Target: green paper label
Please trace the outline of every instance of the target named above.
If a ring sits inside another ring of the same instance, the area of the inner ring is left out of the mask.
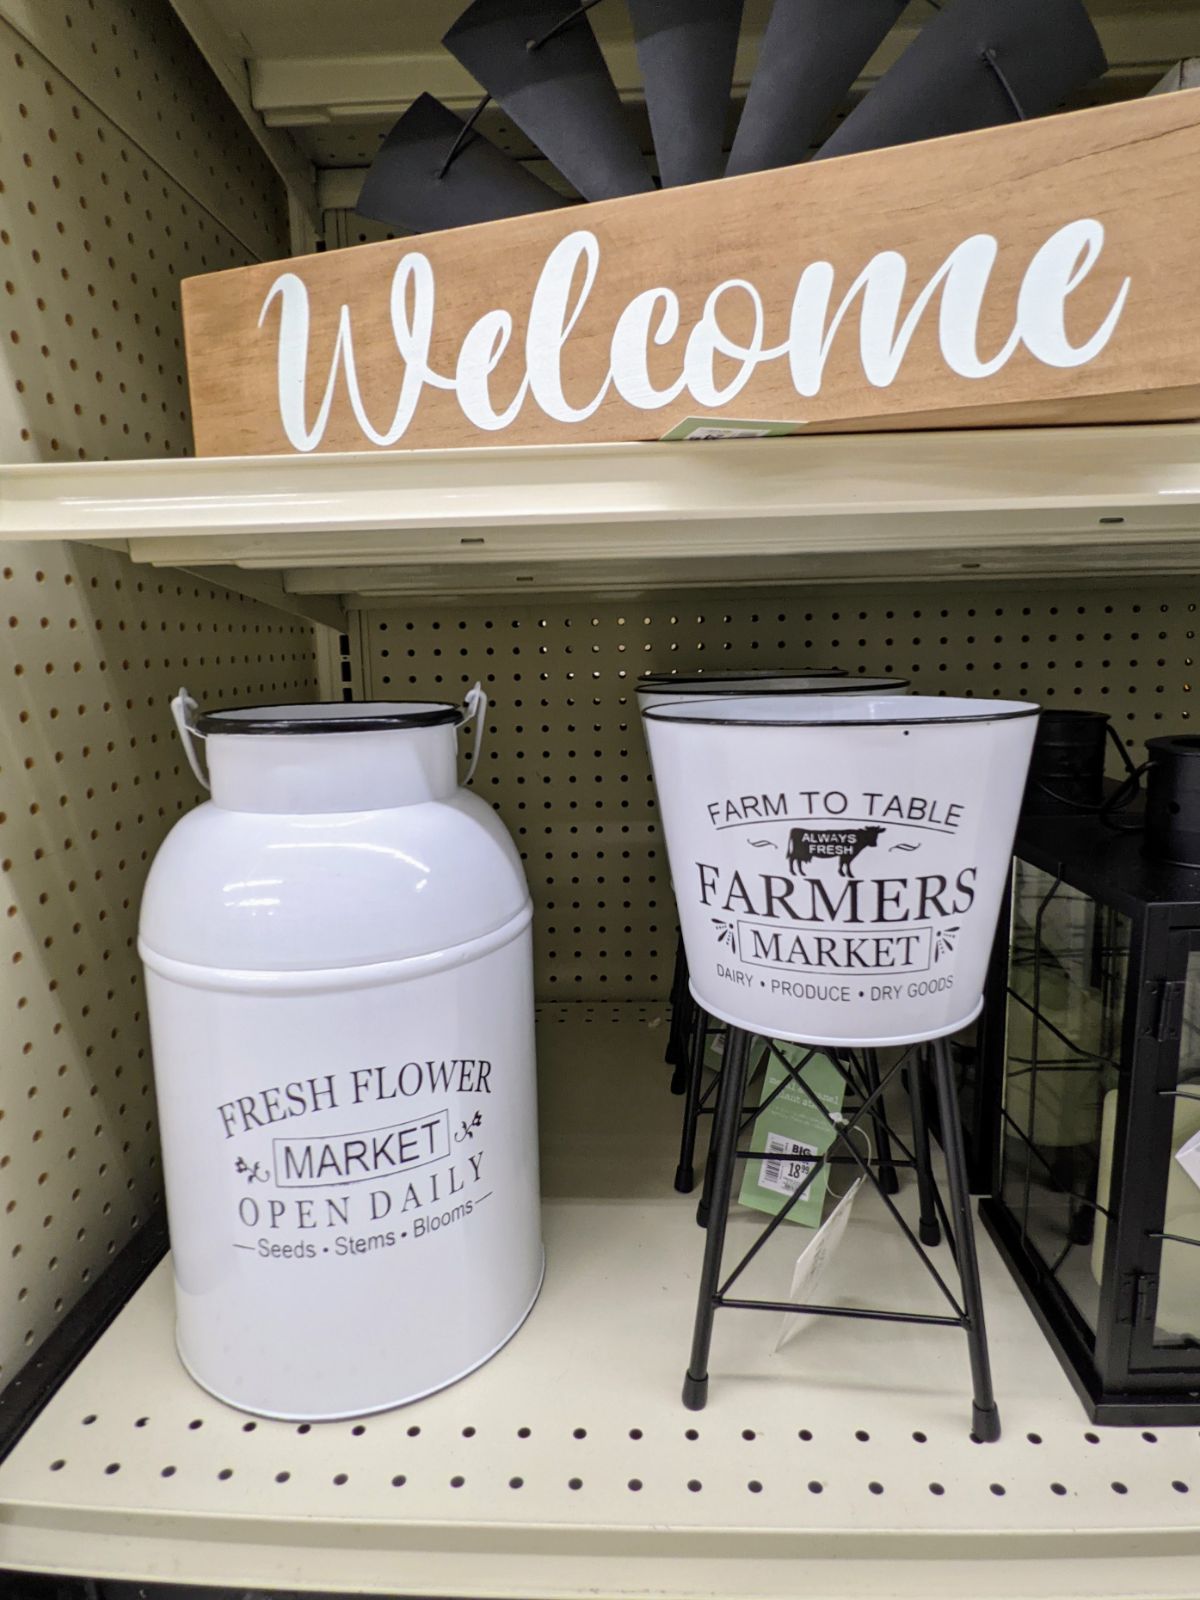
[[[750,1147],[765,1154],[763,1159],[747,1161],[739,1197],[741,1204],[772,1214],[779,1212],[808,1176],[816,1159],[829,1150],[836,1133],[802,1088],[791,1080],[777,1051],[797,1068],[809,1053],[806,1047],[776,1042],[769,1054],[759,1104],[765,1102],[782,1082],[784,1086],[771,1104],[755,1121]],[[815,1051],[799,1073],[804,1082],[832,1117],[840,1114],[846,1087],[843,1077],[825,1054]],[[785,1219],[815,1229],[821,1222],[830,1169],[824,1165]]]
[[[807,424],[800,421],[782,421],[762,419],[737,419],[710,417],[688,417],[680,421],[661,437],[660,441],[711,440],[776,437],[794,435],[804,430]]]

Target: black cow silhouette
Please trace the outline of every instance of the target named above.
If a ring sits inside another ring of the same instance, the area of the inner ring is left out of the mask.
[[[838,876],[852,878],[851,864],[861,851],[877,844],[884,828],[875,826],[840,829],[821,829],[805,827],[795,827],[790,830],[787,854],[788,872],[805,876],[804,864],[815,860],[836,859],[838,863]]]

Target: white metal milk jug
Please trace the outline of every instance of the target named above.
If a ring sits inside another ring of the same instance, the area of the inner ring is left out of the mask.
[[[529,890],[515,846],[487,803],[457,786],[457,728],[476,715],[476,759],[486,699],[476,688],[465,711],[447,704],[385,703],[285,706],[202,714],[183,691],[173,707],[191,764],[212,797],[176,824],[154,860],[142,903],[139,949],[145,965],[175,1275],[179,1356],[195,1380],[221,1399],[259,1414],[290,1419],[333,1419],[389,1408],[447,1385],[487,1361],[518,1329],[537,1298],[543,1267],[540,1227]],[[196,757],[195,737],[205,740],[209,780]]]

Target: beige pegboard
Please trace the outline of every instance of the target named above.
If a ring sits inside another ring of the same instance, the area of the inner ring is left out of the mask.
[[[336,249],[394,239],[400,236],[399,231],[390,229],[384,224],[359,216],[352,210],[338,208],[324,212],[326,245],[329,249]]]
[[[167,0],[0,0],[0,14],[16,42],[12,50],[25,58],[26,78],[21,96],[32,113],[40,61],[52,62],[55,98],[67,87],[122,138],[124,146],[148,159],[171,185],[222,224],[252,258],[269,258],[287,253],[286,214],[281,212],[276,174],[255,140],[248,138],[241,116],[201,58]],[[60,127],[61,143],[66,143],[67,129]],[[183,271],[199,270],[182,261]],[[6,95],[11,84],[4,70]]]
[[[1190,721],[1198,595],[1191,581],[1172,585],[1027,589],[1007,585],[781,590],[775,594],[657,596],[620,601],[391,609],[356,614],[368,695],[458,697],[478,676],[494,702],[476,788],[494,804],[520,845],[537,908],[538,990],[544,999],[648,998],[662,995],[670,978],[676,924],[633,685],[643,672],[823,664],[908,678],[921,693],[1008,697],[1105,710],[1140,757],[1142,740]]]
[[[10,26],[0,21],[0,445],[7,460],[56,460],[186,454],[191,446],[179,305],[179,279],[190,274],[245,264],[254,258],[236,233],[177,183]],[[250,155],[248,182],[260,206],[260,155],[234,114],[229,133]],[[278,254],[286,253],[286,214],[278,184],[274,200]],[[175,124],[182,113],[176,93],[163,86],[163,116]],[[130,77],[130,93],[146,94],[154,84],[149,62],[137,89]],[[104,0],[103,11],[121,19],[131,8]]]
[[[0,1041],[0,1386],[5,1384],[161,1197],[153,1099],[135,930],[140,889],[151,855],[170,823],[200,796],[171,735],[168,698],[184,679],[205,700],[312,698],[317,683],[310,625],[179,574],[138,572],[118,553],[64,545],[11,546],[0,553]],[[208,73],[159,0],[102,0],[23,8],[44,41],[57,36],[65,71],[0,20],[0,452],[7,461],[181,455],[190,447],[178,302],[179,276],[252,260],[247,244],[285,248],[286,208],[253,141],[205,81]],[[198,200],[195,162],[219,166],[220,185]],[[157,141],[160,165],[127,130]]]

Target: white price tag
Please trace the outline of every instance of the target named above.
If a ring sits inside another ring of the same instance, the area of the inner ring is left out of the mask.
[[[1200,1131],[1198,1131],[1176,1152],[1175,1159],[1196,1185],[1200,1188]]]
[[[811,1303],[816,1297],[816,1291],[827,1274],[831,1262],[842,1241],[849,1222],[854,1201],[865,1180],[860,1174],[797,1257],[788,1298],[792,1303]],[[774,1353],[782,1349],[810,1319],[794,1313],[784,1313]]]
[[[766,1135],[765,1150],[770,1158],[761,1161],[758,1182],[761,1187],[788,1197],[804,1183],[812,1170],[817,1153],[815,1147],[772,1131]]]

